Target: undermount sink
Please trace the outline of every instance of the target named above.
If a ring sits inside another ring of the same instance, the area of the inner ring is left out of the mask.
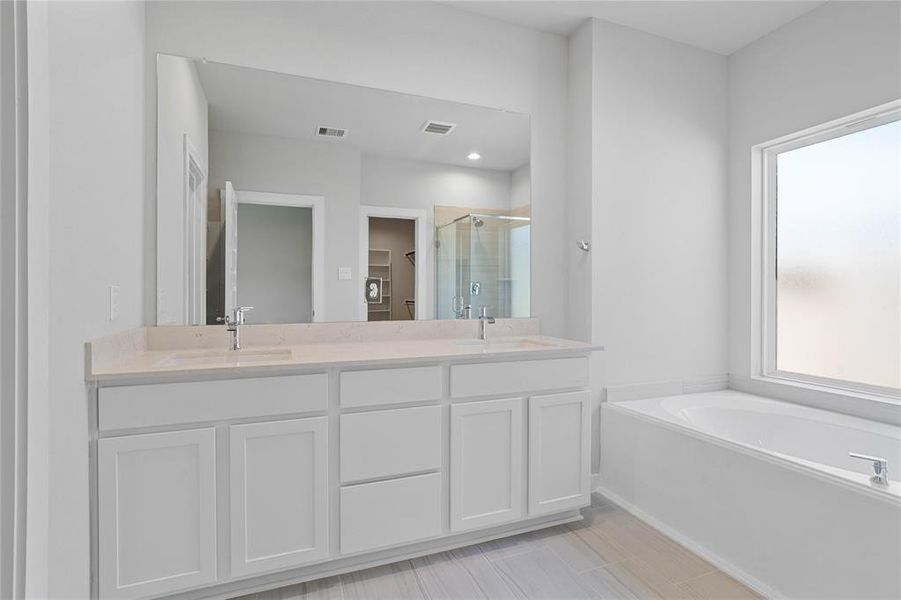
[[[275,349],[273,350],[219,350],[184,352],[176,352],[169,355],[157,363],[158,367],[176,366],[186,366],[216,364],[232,364],[236,365],[250,363],[291,360],[292,354],[291,349]]]
[[[524,349],[542,347],[556,347],[553,343],[526,338],[520,339],[480,340],[460,340],[455,342],[456,345],[477,347],[486,351],[495,350],[507,350]]]

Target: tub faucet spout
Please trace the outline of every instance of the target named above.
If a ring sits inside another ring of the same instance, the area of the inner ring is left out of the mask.
[[[882,485],[888,485],[887,463],[887,459],[853,452],[849,452],[849,457],[869,461],[871,461],[874,473],[870,480],[874,483]]]

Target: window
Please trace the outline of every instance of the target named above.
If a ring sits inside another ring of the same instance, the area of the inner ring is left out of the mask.
[[[901,384],[901,165],[901,116],[897,109],[880,114],[857,117],[762,149],[764,220],[762,374],[895,397]]]

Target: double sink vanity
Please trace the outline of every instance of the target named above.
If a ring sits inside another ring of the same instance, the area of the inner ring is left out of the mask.
[[[218,62],[199,57],[157,54],[153,63],[156,79],[156,148],[156,255],[155,326],[137,329],[90,342],[86,350],[90,408],[92,597],[96,598],[226,598],[417,556],[578,519],[589,500],[590,438],[589,345],[540,335],[531,305],[533,281],[553,290],[532,271],[531,256],[557,242],[532,236],[530,116],[503,108],[483,107]]]
[[[100,598],[177,597],[227,597],[385,563],[578,519],[580,508],[589,504],[590,398],[588,383],[590,345],[540,335],[534,319],[498,319],[487,341],[478,339],[478,323],[466,320],[244,326],[242,350],[230,350],[225,327],[152,327],[126,332],[89,343],[86,352],[91,405],[93,595]]]

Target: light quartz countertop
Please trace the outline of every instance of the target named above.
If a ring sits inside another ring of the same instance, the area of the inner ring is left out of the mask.
[[[222,327],[157,327],[134,330],[87,343],[86,380],[96,382],[123,383],[170,379],[273,375],[307,369],[395,364],[399,366],[449,360],[535,356],[544,358],[559,355],[583,354],[604,348],[576,341],[540,335],[532,319],[509,319],[498,328],[507,335],[490,337],[487,343],[468,335],[469,324],[454,327],[428,322],[399,329],[394,336],[386,336],[375,327],[371,331],[347,324],[345,328],[324,323],[321,328],[307,326],[301,331],[298,326],[246,326],[244,347],[237,351],[228,350],[228,339]],[[365,333],[348,334],[352,327]],[[327,335],[323,330],[330,327],[334,336]],[[449,336],[429,338],[429,333]],[[429,323],[437,324],[429,330]]]

